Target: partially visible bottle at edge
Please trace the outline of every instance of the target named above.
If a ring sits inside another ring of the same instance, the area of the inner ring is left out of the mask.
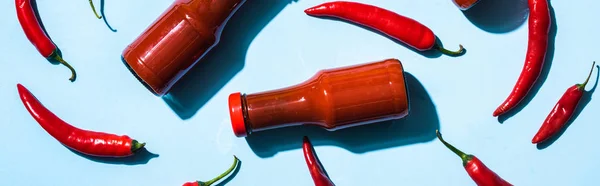
[[[454,4],[458,7],[459,7],[459,9],[464,11],[469,9],[479,2],[481,0],[453,0]]]
[[[300,125],[317,125],[330,131],[383,121],[402,118],[408,115],[409,111],[408,90],[406,85],[403,67],[400,61],[396,59],[388,59],[383,61],[325,70],[320,71],[310,79],[302,83],[286,88],[251,94],[232,93],[229,97],[229,109],[233,130],[236,136],[245,137],[252,133],[278,128]]]
[[[168,9],[133,42],[125,49],[122,55],[122,59],[127,67],[141,83],[157,96],[162,96],[167,93],[176,82],[184,75],[207,53],[218,43],[223,28],[229,19],[246,0],[176,0]]]

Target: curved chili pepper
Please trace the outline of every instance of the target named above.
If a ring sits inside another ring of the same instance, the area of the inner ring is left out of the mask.
[[[309,169],[311,175],[315,184],[315,186],[335,186],[335,185],[330,179],[326,173],[315,152],[312,144],[306,135],[303,138],[303,150],[306,163]]]
[[[322,16],[333,17],[352,22],[360,25],[365,26],[383,33],[388,36],[408,45],[420,51],[430,50],[434,48],[447,55],[457,56],[463,54],[464,49],[461,44],[459,51],[450,51],[440,46],[436,41],[436,36],[429,28],[413,19],[406,17],[385,9],[371,5],[354,2],[340,1],[335,1],[321,4],[311,8],[305,9],[305,13],[312,16]]]
[[[512,186],[512,184],[508,182],[503,179],[490,169],[480,160],[475,156],[470,154],[466,154],[445,141],[442,137],[441,133],[436,129],[436,134],[439,140],[449,149],[456,154],[462,159],[463,165],[468,174],[478,186]]]
[[[234,157],[234,161],[233,165],[230,166],[230,168],[220,175],[213,179],[206,182],[199,181],[191,182],[184,183],[183,186],[209,186],[223,178],[232,172],[238,164],[239,160],[235,155]]]
[[[16,10],[18,19],[25,34],[28,39],[36,48],[41,55],[49,60],[55,60],[69,68],[72,74],[69,80],[74,81],[76,77],[76,73],[73,67],[65,61],[63,59],[59,52],[58,48],[47,35],[44,31],[35,13],[31,1],[33,0],[15,0]]]
[[[96,10],[92,0],[89,0],[89,3],[93,11],[93,12],[98,19],[100,19],[103,17],[99,15]]]
[[[594,62],[588,76],[585,81],[581,84],[577,84],[569,87],[559,100],[547,117],[539,130],[533,138],[531,143],[536,144],[545,141],[559,132],[561,128],[563,128],[571,117],[573,116],[574,112],[582,97],[585,92],[585,88],[591,76],[595,62]]]
[[[495,117],[504,114],[518,105],[525,97],[531,89],[537,80],[543,68],[544,63],[548,46],[548,39],[551,22],[551,17],[547,0],[528,0],[528,4],[530,12],[529,23],[529,35],[527,53],[524,66],[520,75],[511,93],[505,101],[494,111],[493,116]]]
[[[41,126],[46,131],[54,138],[67,147],[81,153],[92,156],[105,157],[124,157],[132,155],[137,151],[145,146],[145,144],[132,139],[126,135],[120,136],[101,132],[97,132],[79,129],[65,122],[50,111],[27,89],[22,84],[17,84],[18,91],[21,99],[26,109]]]

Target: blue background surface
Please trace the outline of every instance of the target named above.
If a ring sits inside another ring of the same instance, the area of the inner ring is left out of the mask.
[[[515,185],[596,185],[600,166],[597,138],[599,104],[596,99],[598,94],[585,98],[585,108],[561,137],[548,147],[540,150],[530,142],[548,113],[568,86],[584,81],[593,60],[598,60],[599,0],[553,1],[553,43],[538,91],[519,112],[501,123],[491,113],[508,95],[522,69],[527,43],[527,6],[525,0],[485,0],[474,9],[463,13],[449,0],[435,1],[408,1],[360,0],[365,3],[377,5],[415,19],[430,27],[450,50],[462,44],[469,50],[463,57],[450,57],[433,53],[417,53],[378,34],[340,21],[314,18],[304,14],[303,9],[325,2],[321,0],[280,0],[250,1],[241,8],[226,27],[221,44],[177,84],[170,95],[164,98],[156,97],[143,87],[125,67],[120,60],[121,51],[172,3],[168,0],[146,1],[142,0],[106,1],[105,12],[109,22],[118,32],[111,32],[102,21],[95,18],[87,1],[38,1],[38,9],[48,33],[63,52],[64,58],[76,68],[79,76],[75,83],[68,82],[69,70],[62,66],[50,65],[27,40],[16,18],[14,1],[0,1],[0,14],[2,63],[0,85],[0,185],[109,185],[116,186],[139,185],[149,186],[180,185],[187,181],[210,179],[226,169],[232,162],[232,155],[236,155],[243,161],[239,171],[226,185],[313,185],[304,161],[301,148],[301,137],[306,134],[313,139],[317,153],[336,185],[475,185],[463,169],[459,158],[446,149],[434,136],[435,129],[440,128],[446,139],[462,150],[476,155],[501,176]],[[409,74],[413,111],[407,119],[330,133],[316,128],[291,128],[268,132],[245,139],[235,137],[231,130],[227,105],[228,94],[239,91],[249,93],[279,88],[302,82],[319,70],[386,59],[399,58]],[[147,148],[153,155],[118,161],[85,158],[70,151],[47,134],[32,118],[20,102],[16,87],[17,82],[25,85],[51,110],[64,120],[80,128],[129,135],[148,144]],[[591,85],[597,82],[594,74]]]

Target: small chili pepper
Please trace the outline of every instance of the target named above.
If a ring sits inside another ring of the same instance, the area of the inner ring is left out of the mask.
[[[73,67],[65,61],[63,59],[59,52],[58,48],[48,36],[43,29],[39,20],[35,13],[31,1],[33,0],[15,0],[16,10],[18,19],[25,34],[28,39],[36,48],[40,54],[50,61],[55,60],[69,68],[72,74],[69,80],[74,81],[76,77],[76,73]]]
[[[383,33],[388,36],[408,45],[420,51],[430,50],[434,48],[447,55],[457,56],[463,54],[464,49],[461,44],[459,51],[450,51],[440,46],[436,41],[436,37],[432,30],[415,20],[398,14],[386,9],[371,5],[354,2],[338,1],[325,3],[306,9],[305,13],[312,16],[321,16],[334,17],[367,27]]]
[[[209,186],[223,178],[232,172],[238,164],[239,160],[235,155],[234,157],[234,161],[233,165],[230,166],[230,168],[220,175],[213,179],[206,182],[199,181],[191,182],[184,183],[183,186]]]
[[[92,0],[89,0],[89,3],[93,11],[93,12],[98,19],[100,19],[103,17],[99,15],[96,10]]]
[[[574,112],[582,97],[585,92],[585,88],[590,78],[594,67],[596,62],[594,62],[588,76],[585,81],[581,84],[577,84],[569,87],[559,100],[547,117],[539,130],[532,140],[532,143],[535,144],[542,142],[548,139],[556,134],[565,126],[568,121],[573,115]]]
[[[549,9],[549,5],[547,0],[528,0],[528,4],[530,12],[529,25],[528,47],[524,66],[520,75],[512,91],[506,100],[494,111],[493,116],[495,117],[504,114],[518,105],[526,96],[537,80],[543,68],[547,51],[549,31],[552,22]]]
[[[306,163],[309,169],[311,175],[315,184],[315,186],[333,186],[335,185],[330,179],[322,165],[318,159],[318,158],[315,151],[314,151],[312,143],[310,141],[307,136],[303,136],[303,150]]]
[[[436,134],[439,140],[449,149],[456,154],[462,159],[463,165],[468,174],[478,186],[512,186],[512,184],[506,181],[499,176],[494,172],[487,167],[484,163],[475,156],[470,154],[466,154],[445,141],[442,137],[441,133],[436,129]]]
[[[81,153],[92,156],[105,157],[124,157],[133,155],[137,151],[145,146],[145,144],[132,139],[126,135],[120,136],[101,132],[97,132],[79,129],[65,122],[50,111],[27,89],[22,84],[17,84],[18,91],[21,99],[26,109],[41,126],[45,130],[54,138],[67,147]]]

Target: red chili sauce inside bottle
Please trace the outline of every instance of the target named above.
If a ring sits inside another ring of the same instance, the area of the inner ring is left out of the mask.
[[[383,61],[338,68],[322,70],[310,79],[302,83],[286,88],[251,94],[232,93],[229,97],[230,115],[235,136],[244,137],[255,132],[284,127],[302,125],[317,125],[331,131],[349,127],[402,118],[409,114],[408,93],[402,63],[396,59],[388,59]]]
[[[167,93],[174,84],[184,75],[207,53],[218,43],[223,28],[229,19],[246,0],[176,0],[165,12],[132,43],[123,51],[122,58],[125,64],[140,82],[156,95],[161,96]]]

